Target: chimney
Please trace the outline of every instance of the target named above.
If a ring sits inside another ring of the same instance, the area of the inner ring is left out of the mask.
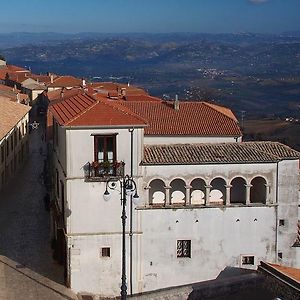
[[[18,103],[20,103],[20,96],[18,92],[16,95],[17,104]]]
[[[127,84],[128,88],[130,85],[129,81]]]
[[[82,87],[85,88],[86,87],[86,83],[85,79],[82,78]]]
[[[52,73],[50,76],[50,81],[52,85],[54,78],[54,77]]]
[[[176,93],[174,104],[174,109],[178,111],[179,111],[179,103],[178,96]]]
[[[126,96],[126,88],[121,88],[121,96]]]
[[[61,97],[62,100],[64,96],[64,89],[62,87],[60,95]]]

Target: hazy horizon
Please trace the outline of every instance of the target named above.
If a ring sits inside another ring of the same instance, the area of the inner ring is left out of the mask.
[[[88,0],[84,2],[77,0],[53,0],[49,2],[37,0],[13,0],[1,3],[0,33],[28,32],[33,33],[44,33],[48,32],[72,34],[87,32],[92,33],[170,33],[174,32],[209,33],[215,34],[222,33],[235,33],[244,32],[274,34],[290,31],[300,31],[300,24],[298,16],[300,9],[300,0],[294,0],[171,0],[154,0],[150,1],[134,0]]]

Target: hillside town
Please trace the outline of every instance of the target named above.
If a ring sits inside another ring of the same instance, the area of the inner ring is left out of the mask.
[[[14,183],[17,191],[21,172],[31,164],[38,168],[38,182],[32,181],[33,191],[39,198],[49,221],[49,243],[44,245],[62,270],[61,283],[83,300],[92,299],[93,295],[109,298],[131,295],[138,297],[152,293],[151,299],[158,298],[161,291],[169,295],[182,295],[182,299],[198,299],[204,288],[201,283],[215,280],[225,270],[238,270],[240,281],[243,275],[256,274],[275,295],[290,295],[286,299],[297,299],[300,291],[300,210],[299,177],[300,153],[282,143],[269,141],[245,142],[238,120],[231,109],[206,101],[165,100],[149,95],[144,89],[132,85],[112,82],[91,82],[71,76],[50,73],[37,75],[25,68],[7,64],[4,60],[0,61],[0,203],[6,200]],[[51,264],[43,269],[33,264],[37,272],[54,280],[59,272],[51,271]],[[198,288],[191,286],[199,282]],[[25,203],[26,197],[20,196]]]

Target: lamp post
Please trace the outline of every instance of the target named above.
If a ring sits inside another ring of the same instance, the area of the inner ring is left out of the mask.
[[[109,179],[106,183],[106,188],[103,197],[105,201],[109,201],[111,196],[110,190],[115,191],[113,190],[118,190],[118,182],[120,186],[120,197],[122,208],[121,221],[122,219],[122,267],[121,288],[121,298],[122,300],[127,298],[126,270],[126,217],[127,219],[126,212],[126,205],[127,201],[126,196],[132,196],[133,202],[138,205],[139,201],[139,197],[137,193],[137,187],[135,182],[131,176],[126,175],[121,178],[116,180],[117,179]]]

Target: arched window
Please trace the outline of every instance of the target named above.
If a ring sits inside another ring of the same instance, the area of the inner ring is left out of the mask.
[[[184,204],[185,202],[186,191],[185,186],[186,185],[184,181],[181,179],[175,179],[171,182],[170,186],[171,186],[170,194],[171,200],[171,204]]]
[[[149,187],[150,187],[149,192],[149,204],[151,205],[160,204],[164,204],[165,202],[165,184],[162,180],[158,179],[155,179],[151,181]]]
[[[204,180],[199,178],[195,179],[191,182],[191,204],[194,205],[204,205],[205,203],[205,195],[206,191],[205,187],[206,185]]]
[[[246,180],[240,177],[236,177],[231,181],[230,198],[230,203],[235,203],[246,204]]]
[[[216,178],[212,180],[211,185],[211,189],[209,197],[209,202],[212,204],[225,204],[226,202],[226,186],[225,188],[226,183],[224,179],[220,178]]]
[[[250,202],[253,203],[261,203],[265,204],[266,202],[266,180],[262,177],[255,177],[251,182],[252,187],[250,189]]]

